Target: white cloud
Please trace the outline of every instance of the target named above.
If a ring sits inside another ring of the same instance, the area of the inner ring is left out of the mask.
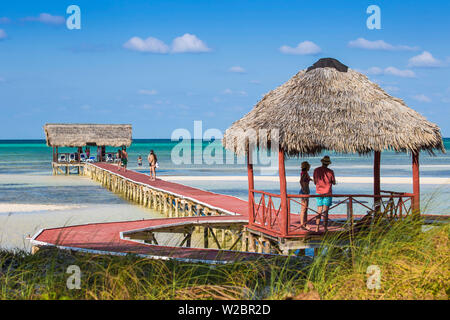
[[[369,68],[365,73],[367,74],[374,75],[380,75],[384,73],[383,69],[382,69],[378,67],[373,67]]]
[[[153,89],[149,90],[145,89],[142,89],[138,91],[139,94],[146,95],[156,95],[158,92],[157,91]]]
[[[423,94],[421,94],[413,96],[413,100],[414,99],[420,102],[430,103],[432,100],[430,98]]]
[[[175,38],[172,43],[172,51],[173,53],[196,52],[208,52],[212,50],[201,40],[194,35],[192,34],[187,33],[183,35],[183,36]]]
[[[391,92],[398,92],[400,89],[398,87],[394,86],[388,86],[384,87],[384,90]]]
[[[226,95],[230,95],[235,94],[233,95],[247,96],[248,94],[247,92],[243,90],[235,91],[232,90],[228,88],[226,89],[225,89],[222,93]]]
[[[234,66],[230,68],[229,69],[228,71],[230,72],[237,73],[245,73],[246,71],[245,69],[239,66]]]
[[[26,17],[21,19],[21,21],[25,21],[40,22],[46,24],[60,25],[65,23],[65,18],[62,16],[54,16],[50,14],[46,13],[42,13],[37,17]]]
[[[308,55],[315,55],[321,52],[322,51],[320,47],[313,42],[309,41],[305,41],[300,43],[295,48],[285,45],[279,48],[280,52],[287,54]]]
[[[0,24],[7,24],[11,22],[11,19],[7,17],[0,17]]]
[[[182,53],[189,52],[193,53],[198,52],[206,52],[211,51],[203,41],[199,39],[194,35],[193,35],[187,33],[182,36],[174,39],[171,47],[166,44],[162,41],[158,39],[153,37],[149,37],[145,39],[136,36],[131,38],[126,42],[124,43],[123,47],[130,50],[142,52],[165,54],[170,53]]]
[[[128,41],[124,43],[123,47],[127,49],[141,52],[158,53],[163,54],[169,52],[169,47],[162,41],[156,38],[150,37],[146,39],[142,39],[139,37],[131,37]]]
[[[6,39],[7,37],[7,36],[6,32],[2,29],[0,29],[0,40]]]
[[[402,70],[392,66],[391,66],[384,69],[377,67],[372,67],[365,71],[361,71],[369,75],[390,75],[400,77],[408,78],[412,78],[416,77],[416,75],[413,71],[408,69]]]
[[[424,51],[424,52],[420,54],[409,59],[409,63],[408,66],[413,67],[441,67],[445,65],[439,60],[433,57],[431,53],[427,51]]]
[[[415,73],[411,70],[405,69],[406,70],[401,70],[397,68],[390,66],[392,67],[388,67],[384,70],[384,74],[389,75],[397,76],[399,77],[412,78],[416,77]]]
[[[349,41],[348,46],[348,47],[353,48],[358,48],[368,50],[375,50],[398,51],[414,51],[419,50],[419,47],[413,47],[402,45],[396,45],[396,46],[388,43],[382,40],[378,40],[372,41],[362,38],[359,38],[355,40]]]

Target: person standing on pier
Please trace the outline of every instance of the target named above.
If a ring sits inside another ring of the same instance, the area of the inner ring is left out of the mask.
[[[150,150],[150,152],[148,156],[148,160],[150,168],[150,181],[155,181],[156,179],[156,173],[157,161],[157,157],[153,150]]]
[[[128,155],[126,149],[124,149],[126,148],[122,149],[121,154],[121,159],[122,165],[124,169],[124,172],[128,171],[127,170]]]
[[[332,201],[331,193],[332,195],[332,185],[336,185],[336,182],[333,170],[329,169],[328,167],[331,161],[329,156],[324,156],[321,160],[322,166],[315,169],[313,177],[314,177],[314,182],[316,186],[316,193],[319,195],[324,195],[321,197],[317,197],[318,215],[316,219],[316,232],[319,232],[319,226],[322,214],[324,217],[324,231],[326,232],[328,229],[328,210],[331,205]]]
[[[310,164],[306,161],[305,161],[301,163],[300,186],[301,188],[299,194],[304,195],[309,195],[310,193],[310,189],[309,185],[312,180],[308,172],[310,168]],[[309,198],[304,197],[306,198],[301,198],[300,224],[302,228],[306,229],[307,219],[307,214],[309,202]]]
[[[118,171],[120,171],[122,161],[121,157],[122,159],[122,153],[121,149],[118,149],[117,156],[116,154],[117,161]]]

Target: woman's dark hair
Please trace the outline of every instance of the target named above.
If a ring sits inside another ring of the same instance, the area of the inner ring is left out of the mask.
[[[152,154],[154,156],[155,160],[156,163],[157,161],[157,157],[155,153],[154,154],[154,150],[150,150],[150,154]]]

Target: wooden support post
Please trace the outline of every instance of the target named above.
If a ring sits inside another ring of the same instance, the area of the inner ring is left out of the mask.
[[[156,192],[154,191],[152,191],[152,207],[156,212],[157,208],[157,203]]]
[[[161,194],[162,199],[164,207],[164,213],[167,217],[168,215],[167,199],[167,198],[165,194]]]
[[[375,151],[374,154],[374,161],[373,174],[374,180],[373,191],[375,196],[379,196],[381,188],[380,187],[380,164],[381,152],[379,151]],[[374,197],[374,208],[375,212],[379,212],[380,208],[381,198]]]
[[[209,226],[209,228],[211,232],[211,234],[219,250],[220,248],[221,250],[221,246],[219,242],[213,229],[214,228],[210,228]]]
[[[178,198],[175,198],[174,200],[175,204],[174,202],[175,208],[175,217],[179,217],[179,212],[178,205],[179,201]]]
[[[412,214],[415,216],[420,216],[420,187],[419,166],[419,153],[418,151],[416,152],[412,152],[412,164],[413,186],[413,193],[414,195],[412,205]]]
[[[248,237],[247,235],[248,241],[248,251],[251,252],[256,252],[255,247],[255,240],[253,234],[250,232],[248,232]]]
[[[247,252],[249,251],[249,247],[248,243],[249,243],[248,239],[248,235],[249,233],[247,228],[245,226],[244,229],[242,237],[241,247],[241,251]]]
[[[283,237],[288,234],[289,222],[288,202],[287,195],[286,177],[285,172],[285,162],[284,151],[280,145],[279,150],[279,157],[278,155],[279,163],[279,169],[280,191],[281,210],[280,215],[280,231]]]
[[[261,236],[260,235],[257,239],[257,252],[259,253],[263,253],[263,237]]]
[[[253,167],[252,156],[252,152],[249,147],[247,151],[247,161],[248,183],[248,209],[249,223],[250,225],[254,223],[254,192],[253,194],[254,186],[254,178]]]
[[[210,227],[206,226],[204,228],[203,234],[204,232],[203,238],[204,236],[204,248],[208,248],[209,246],[209,228]]]

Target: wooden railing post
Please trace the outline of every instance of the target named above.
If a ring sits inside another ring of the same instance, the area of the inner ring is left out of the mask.
[[[278,155],[279,163],[279,168],[280,190],[281,211],[280,214],[280,231],[282,236],[287,236],[288,232],[289,222],[288,214],[289,215],[288,209],[287,198],[287,188],[286,184],[285,163],[284,151],[280,145],[279,150],[279,157]]]
[[[375,151],[374,154],[374,161],[373,174],[374,182],[373,189],[375,197],[374,200],[374,209],[377,213],[380,209],[380,204],[381,198],[379,197],[380,195],[380,164],[381,152],[379,151]]]
[[[250,225],[254,223],[254,216],[255,218],[254,209],[254,175],[253,171],[252,154],[250,148],[248,148],[247,153],[247,160],[248,182],[248,209],[249,223]]]
[[[415,217],[420,215],[420,190],[419,169],[419,153],[418,151],[416,152],[412,152],[412,163],[413,185],[413,195],[414,193],[412,208],[412,213]]]

